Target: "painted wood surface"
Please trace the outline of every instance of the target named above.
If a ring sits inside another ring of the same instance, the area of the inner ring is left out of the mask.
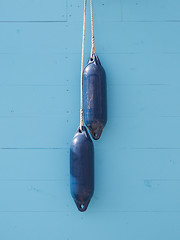
[[[180,236],[180,84],[180,2],[176,0],[135,0],[102,0],[94,1],[95,40],[97,52],[107,73],[108,93],[108,123],[103,133],[101,140],[95,143],[95,193],[87,213],[79,213],[70,195],[69,184],[69,148],[71,140],[79,124],[79,93],[83,4],[82,0],[24,1],[0,0],[0,187],[1,191],[0,204],[0,239],[5,240],[85,240],[114,239],[133,240],[178,240]],[[89,58],[90,51],[90,22],[87,23],[85,61]],[[90,17],[88,4],[87,21]]]

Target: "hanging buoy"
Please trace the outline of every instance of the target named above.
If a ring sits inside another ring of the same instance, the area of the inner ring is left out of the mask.
[[[104,68],[103,68],[97,55],[94,52],[90,58],[85,68],[84,67],[83,78],[83,99],[84,119],[85,123],[89,130],[93,139],[97,140],[99,139],[106,124],[107,120],[107,103],[106,82],[106,76]]]
[[[84,107],[83,105],[84,113],[84,119],[85,123],[89,130],[93,139],[97,140],[99,139],[106,124],[107,120],[107,99],[106,80],[106,76],[105,71],[101,64],[99,59],[96,53],[95,46],[94,35],[93,12],[92,0],[90,0],[91,14],[91,29],[92,35],[91,40],[92,44],[91,51],[91,56],[85,68],[84,67],[83,78],[83,99]]]
[[[94,190],[94,148],[93,143],[83,122],[83,71],[84,49],[85,32],[86,12],[86,8],[87,0],[84,0],[84,16],[83,29],[82,48],[81,71],[81,91],[80,122],[80,126],[76,132],[73,138],[70,149],[70,180],[71,194],[76,204],[79,211],[84,212],[87,208],[93,194]]]
[[[94,150],[93,143],[88,133],[87,129],[83,126],[81,131],[79,127],[77,131],[75,134],[71,144],[70,153],[70,178],[71,194],[76,204],[78,209],[82,212],[86,210],[94,191]]]

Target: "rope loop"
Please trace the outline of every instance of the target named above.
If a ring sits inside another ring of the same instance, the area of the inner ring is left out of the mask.
[[[84,0],[84,13],[83,28],[82,45],[82,49],[81,66],[81,95],[80,118],[80,129],[82,132],[83,125],[84,127],[83,118],[83,73],[84,57],[84,53],[85,37],[85,32],[86,16],[87,0]],[[93,50],[96,55],[95,45],[94,34],[93,13],[93,11],[92,0],[90,0],[91,16],[91,31],[92,35],[91,40],[92,45],[91,50],[91,58],[93,58]]]
[[[83,28],[82,46],[82,51],[81,66],[81,102],[80,106],[81,104],[80,109],[80,129],[82,132],[82,128],[84,124],[83,121],[83,72],[84,56],[84,50],[85,36],[85,32],[86,16],[87,0],[84,0],[84,13]]]
[[[92,35],[91,40],[92,44],[91,51],[91,59],[93,56],[93,50],[96,55],[95,45],[94,34],[94,30],[93,15],[93,7],[92,0],[90,0],[91,15],[91,31]]]
[[[80,128],[81,132],[84,124],[83,123],[83,109],[80,109]]]

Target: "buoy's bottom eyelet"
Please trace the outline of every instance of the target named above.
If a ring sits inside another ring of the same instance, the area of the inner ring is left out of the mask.
[[[83,203],[82,205],[81,203],[80,208],[83,209],[84,207]]]
[[[86,202],[81,203],[76,201],[75,202],[79,211],[81,212],[85,212],[89,204],[90,200],[90,199]]]

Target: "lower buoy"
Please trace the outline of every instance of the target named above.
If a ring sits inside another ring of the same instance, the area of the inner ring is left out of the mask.
[[[87,129],[83,126],[81,131],[79,127],[78,129],[74,136],[72,140],[70,151],[70,178],[71,194],[76,204],[79,211],[83,212],[86,210],[93,195],[94,189],[94,148],[93,143],[88,133]]]

